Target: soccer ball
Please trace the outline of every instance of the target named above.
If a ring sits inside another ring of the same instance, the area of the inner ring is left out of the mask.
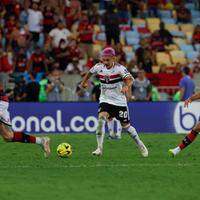
[[[66,143],[62,143],[58,145],[57,149],[57,153],[59,157],[66,158],[70,157],[72,153],[72,148],[70,144]]]

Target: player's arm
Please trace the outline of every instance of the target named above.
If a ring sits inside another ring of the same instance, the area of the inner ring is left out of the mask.
[[[125,76],[127,77],[123,79],[124,85],[122,88],[121,92],[125,94],[127,94],[128,99],[131,98],[132,94],[132,89],[133,81],[133,77],[131,75],[127,75],[129,76]]]
[[[83,79],[80,85],[82,88],[87,88],[88,86],[88,81],[92,75],[93,74],[89,71],[90,72],[87,72],[83,78]]]
[[[182,86],[182,89],[181,87],[179,91],[180,93],[180,100],[183,100],[183,97],[185,90]]]
[[[193,95],[189,98],[186,100],[185,99],[184,107],[188,107],[189,104],[193,101],[200,99],[200,92],[198,93],[197,93]]]
[[[85,88],[87,88],[88,84],[88,81],[93,74],[97,74],[100,68],[100,66],[98,63],[90,69],[83,77],[83,79],[80,85],[80,87]]]

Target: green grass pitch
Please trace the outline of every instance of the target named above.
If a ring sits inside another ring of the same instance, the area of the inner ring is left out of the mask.
[[[76,200],[178,200],[176,199],[187,200],[200,199],[199,195],[200,181],[200,142],[199,138],[176,158],[169,157],[167,152],[170,147],[174,147],[183,137],[183,135],[163,134],[141,134],[141,137],[149,150],[149,158],[142,158],[139,153],[130,137],[125,134],[121,140],[105,140],[104,155],[101,157],[95,157],[90,154],[96,148],[96,140],[94,135],[82,134],[69,134],[67,135],[48,135],[51,139],[52,156],[48,159],[43,158],[43,154],[39,146],[16,143],[5,143],[0,138],[0,200],[55,200],[59,199]],[[71,144],[73,148],[73,153],[71,159],[62,159],[57,157],[56,152],[56,146],[62,142],[67,142]]]

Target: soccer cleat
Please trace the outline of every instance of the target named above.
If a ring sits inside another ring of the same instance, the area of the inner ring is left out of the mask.
[[[44,152],[45,159],[46,158],[48,158],[49,157],[51,152],[50,147],[50,139],[47,137],[43,137],[42,140],[42,145]]]
[[[181,150],[179,146],[177,146],[177,147],[173,149],[169,149],[168,153],[169,153],[170,156],[174,157],[178,154],[179,154]]]
[[[175,157],[176,154],[174,153],[173,149],[170,149],[168,150],[169,156],[174,157]]]
[[[144,145],[142,141],[141,141],[139,145],[138,146],[139,149],[143,157],[148,157],[148,150],[145,145]]]
[[[102,149],[101,148],[97,148],[96,150],[92,152],[92,155],[101,156],[102,154]]]

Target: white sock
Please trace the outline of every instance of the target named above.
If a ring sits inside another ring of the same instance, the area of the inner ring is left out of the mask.
[[[130,134],[130,135],[134,140],[136,143],[136,144],[140,145],[142,142],[140,139],[136,130],[133,126],[128,126],[130,127],[124,129]]]
[[[42,144],[42,138],[40,137],[36,137],[36,144]]]
[[[96,134],[97,144],[98,148],[99,148],[103,149],[103,145],[105,133],[105,123],[106,123],[105,119],[101,118],[103,119],[99,119],[103,121],[99,122],[102,123],[101,132],[98,134]]]
[[[174,147],[173,151],[176,156],[181,150],[179,146],[175,148]]]
[[[113,137],[115,136],[114,131],[114,119],[110,120],[108,120],[107,123],[108,127],[109,135]]]
[[[119,120],[116,120],[117,124],[117,131],[116,136],[121,137],[122,128],[121,123]]]

